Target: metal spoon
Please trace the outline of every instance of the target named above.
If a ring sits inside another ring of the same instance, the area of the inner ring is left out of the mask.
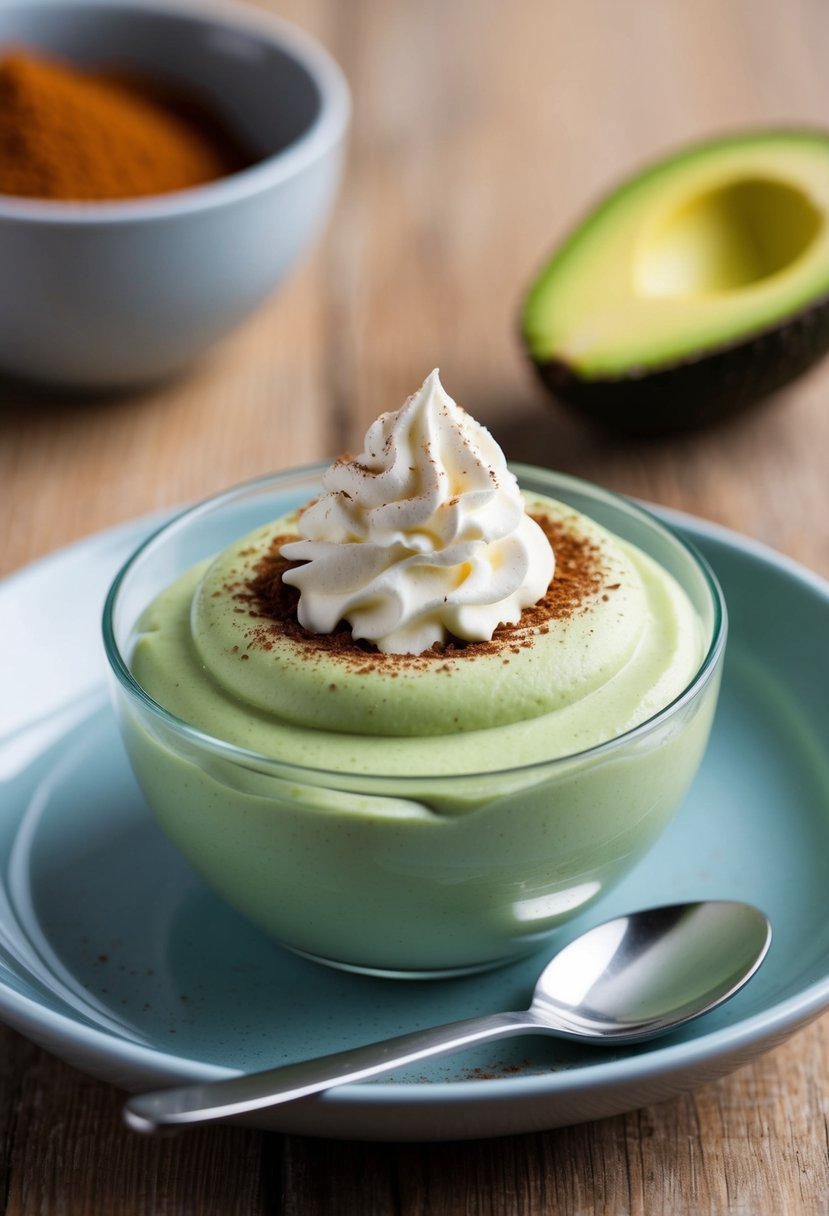
[[[391,1038],[385,1041],[256,1073],[133,1096],[126,1103],[123,1116],[131,1129],[150,1133],[162,1126],[196,1124],[259,1110],[346,1083],[364,1081],[401,1067],[500,1037],[539,1032],[606,1045],[631,1043],[662,1034],[708,1011],[735,994],[758,969],[771,943],[771,929],[767,918],[755,907],[738,902],[710,901],[659,907],[623,916],[593,928],[561,949],[540,975],[528,1011],[484,1015]]]

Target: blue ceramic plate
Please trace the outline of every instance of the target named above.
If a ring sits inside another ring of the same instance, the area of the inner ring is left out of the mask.
[[[252,1070],[481,1012],[525,1006],[543,958],[531,958],[487,975],[420,984],[375,980],[317,967],[284,951],[222,904],[201,882],[156,829],[128,769],[107,700],[98,621],[106,587],[118,566],[152,526],[146,520],[87,540],[0,584],[0,1013],[8,1023],[78,1067],[129,1089]],[[593,923],[641,905],[711,896],[754,901],[772,917],[775,938],[759,976],[732,1002],[676,1033],[645,1047],[607,1050],[526,1037],[261,1113],[257,1124],[296,1133],[389,1140],[482,1137],[542,1129],[608,1115],[658,1101],[722,1075],[782,1040],[829,1006],[829,756],[829,586],[790,562],[746,540],[702,522],[672,515],[668,519],[704,551],[720,577],[729,603],[731,630],[723,691],[712,744],[690,796],[662,840],[620,887],[561,932],[562,944]]]

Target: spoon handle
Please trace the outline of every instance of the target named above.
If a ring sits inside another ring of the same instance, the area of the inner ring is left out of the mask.
[[[498,1013],[463,1020],[439,1027],[424,1029],[379,1042],[260,1072],[132,1096],[124,1106],[124,1119],[133,1130],[150,1133],[165,1125],[182,1125],[206,1122],[254,1111],[307,1096],[345,1083],[365,1081],[401,1067],[497,1038],[544,1030],[530,1011],[518,1013]]]

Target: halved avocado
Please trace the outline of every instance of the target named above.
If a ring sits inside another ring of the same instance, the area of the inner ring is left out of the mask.
[[[748,406],[800,375],[829,349],[829,131],[781,130],[734,135],[692,147],[654,165],[622,185],[580,224],[548,263],[528,293],[522,315],[522,336],[541,378],[557,399],[617,430],[632,433],[662,433],[692,428]]]

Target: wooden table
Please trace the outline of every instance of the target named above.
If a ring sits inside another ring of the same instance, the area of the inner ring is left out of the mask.
[[[562,468],[620,490],[699,514],[753,535],[829,576],[826,453],[829,449],[829,365],[818,370],[770,404],[715,430],[679,439],[627,443],[597,433],[546,406],[516,342],[516,315],[523,290],[544,254],[589,201],[634,165],[684,141],[744,124],[821,123],[829,116],[829,8],[819,0],[580,1],[408,0],[272,0],[271,6],[321,37],[343,63],[354,89],[355,113],[348,175],[326,240],[278,297],[183,380],[139,396],[68,402],[0,383],[0,574],[87,533],[272,469],[308,462],[358,444],[367,424],[381,409],[396,408],[436,364],[449,391],[492,429],[511,457]],[[5,1030],[0,1059],[0,1191],[9,1213],[256,1213],[429,1216],[471,1213],[822,1212],[829,1206],[826,1091],[829,1084],[829,1023],[825,1018],[734,1076],[670,1103],[593,1124],[501,1141],[429,1146],[334,1143],[217,1127],[171,1141],[143,1141],[121,1129],[118,1092],[88,1079]]]

